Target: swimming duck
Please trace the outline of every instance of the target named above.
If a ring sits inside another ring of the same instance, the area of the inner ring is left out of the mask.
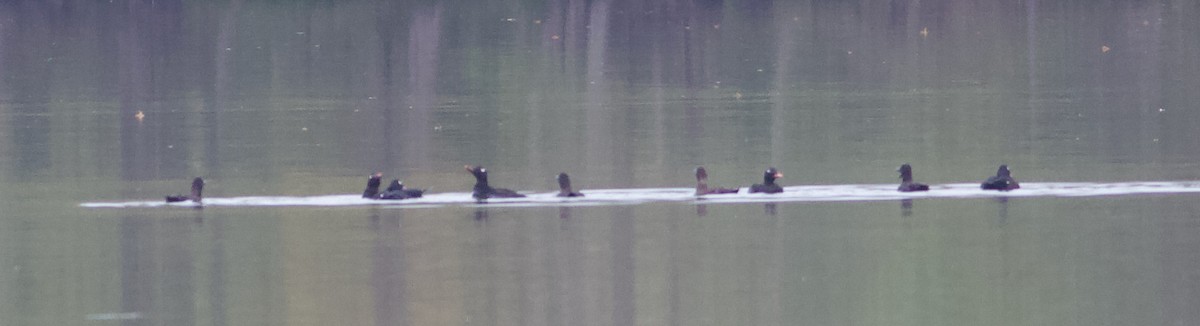
[[[695,173],[697,181],[696,191],[695,193],[697,196],[711,194],[728,194],[737,193],[738,189],[719,188],[721,187],[713,188],[709,188],[707,184],[707,172],[703,166],[695,168]]]
[[[764,183],[760,184],[753,184],[748,191],[751,193],[766,193],[770,194],[783,192],[783,188],[775,183],[775,179],[784,177],[782,173],[777,171],[776,167],[769,167],[764,173]]]
[[[560,187],[560,192],[555,196],[560,197],[582,197],[583,194],[573,191],[570,182],[569,176],[565,173],[561,173],[556,177]]]
[[[204,184],[203,178],[197,177],[193,179],[191,189],[191,193],[189,196],[181,195],[171,195],[165,196],[165,200],[169,203],[176,202],[180,202],[190,200],[199,204],[202,200],[202,191]]]
[[[912,168],[909,163],[905,163],[896,170],[900,173],[900,178],[902,181],[898,188],[898,191],[903,192],[928,191],[929,189],[928,185],[913,182],[912,172]]]
[[[494,188],[489,186],[487,178],[487,170],[481,166],[475,166],[467,165],[463,167],[474,176],[476,180],[476,183],[473,188],[473,197],[479,200],[483,200],[489,198],[519,198],[526,196],[510,189],[498,188]]]
[[[988,178],[981,185],[981,189],[990,190],[1008,191],[1020,188],[1019,184],[1011,176],[1011,172],[1006,165],[1001,165],[998,169],[996,175]]]
[[[422,197],[424,190],[416,189],[406,189],[402,183],[397,179],[393,179],[386,190],[378,195],[377,199],[396,200]]]
[[[378,197],[382,174],[381,172],[377,172],[369,176],[367,186],[364,191],[362,197],[369,199],[377,199]]]

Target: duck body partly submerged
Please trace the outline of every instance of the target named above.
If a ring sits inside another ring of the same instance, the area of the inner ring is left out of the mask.
[[[381,185],[382,172],[376,172],[368,177],[367,185],[363,193],[362,197],[369,199],[374,199],[378,198],[379,193],[379,189]]]
[[[783,188],[775,183],[776,179],[783,177],[783,174],[773,167],[769,167],[764,173],[764,183],[760,184],[753,184],[749,189],[749,193],[764,193],[771,194],[783,192]]]
[[[390,200],[398,200],[422,197],[424,190],[416,189],[408,189],[397,179],[393,179],[386,190],[378,195],[377,199]]]
[[[580,197],[585,196],[578,192],[573,191],[570,182],[569,176],[565,173],[560,173],[556,178],[559,184],[560,192],[555,196],[560,197]]]
[[[900,174],[901,183],[898,188],[898,191],[903,192],[929,191],[929,186],[924,184],[918,183],[913,181],[912,168],[910,164],[905,163],[898,168],[897,170]]]
[[[708,174],[704,167],[697,167],[695,170],[695,174],[697,181],[697,183],[695,195],[698,196],[714,194],[733,194],[738,192],[738,189],[734,189],[717,187],[710,188],[707,183]]]
[[[190,201],[188,200],[198,203],[202,202],[202,193],[204,182],[201,177],[194,178],[192,183],[190,195],[171,195],[165,196],[165,201],[169,203],[177,202]]]
[[[474,176],[476,180],[473,190],[472,196],[478,200],[484,200],[490,198],[521,198],[526,196],[513,190],[502,188],[497,188],[491,187],[488,183],[488,176],[487,171],[484,167],[467,165],[463,167]]]
[[[1006,165],[1001,165],[998,169],[996,175],[988,178],[981,185],[981,189],[988,190],[1010,191],[1020,188],[1019,184],[1011,176],[1011,172]]]

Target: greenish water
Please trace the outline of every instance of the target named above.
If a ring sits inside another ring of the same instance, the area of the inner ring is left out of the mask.
[[[156,324],[163,325],[343,324],[664,325],[1002,325],[1191,324],[1200,318],[1200,206],[1192,194],[1072,198],[948,199],[873,202],[708,204],[674,202],[588,207],[248,207],[88,209],[79,203],[149,200],[184,191],[192,176],[204,176],[206,197],[352,194],[360,192],[364,175],[376,170],[432,192],[467,192],[473,183],[463,164],[488,165],[493,184],[528,191],[552,191],[556,172],[567,171],[578,189],[690,187],[695,165],[706,165],[713,185],[748,186],[770,165],[786,173],[783,185],[893,183],[899,163],[913,163],[918,181],[934,184],[980,181],[1006,162],[1021,182],[1200,181],[1200,38],[1200,6],[1190,1],[1051,3],[1044,1],[729,1],[282,2],[68,1],[0,3],[0,325]]]

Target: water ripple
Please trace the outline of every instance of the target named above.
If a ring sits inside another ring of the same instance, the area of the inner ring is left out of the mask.
[[[786,187],[782,194],[750,194],[745,187],[736,194],[694,196],[692,188],[651,188],[582,190],[586,197],[561,198],[552,193],[528,193],[526,198],[491,199],[484,203],[477,202],[469,192],[458,192],[429,194],[422,198],[394,201],[364,199],[355,194],[311,196],[260,196],[217,198],[205,198],[203,206],[253,207],[258,206],[339,206],[379,205],[388,207],[421,208],[452,206],[474,206],[478,205],[519,207],[562,206],[627,205],[651,202],[738,203],[774,202],[790,202],[871,201],[934,198],[1042,197],[1073,197],[1151,194],[1179,194],[1200,192],[1200,181],[1170,182],[1072,183],[1022,183],[1022,189],[1006,192],[979,189],[978,184],[970,183],[932,185],[929,192],[898,193],[894,184],[807,185]],[[118,202],[86,202],[79,206],[91,208],[180,207],[198,206],[189,202],[168,204],[160,200]]]

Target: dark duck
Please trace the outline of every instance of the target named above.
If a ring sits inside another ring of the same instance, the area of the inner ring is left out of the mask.
[[[987,190],[992,190],[1007,191],[1020,188],[1019,184],[1011,176],[1011,172],[1006,165],[1001,165],[998,169],[996,175],[988,178],[981,184],[981,188]]]
[[[487,170],[481,166],[476,166],[466,165],[464,168],[474,176],[476,180],[473,190],[473,197],[479,200],[491,198],[519,198],[526,196],[509,189],[491,187],[488,183],[488,179]]]
[[[557,175],[557,180],[559,184],[560,192],[555,196],[560,197],[580,197],[585,196],[578,192],[573,191],[570,182],[569,176],[565,173],[561,173]]]
[[[900,166],[897,170],[900,174],[901,183],[898,188],[898,191],[905,192],[928,191],[929,189],[928,185],[913,182],[912,167],[907,163]]]
[[[393,179],[386,190],[378,195],[378,199],[391,200],[398,200],[403,199],[418,198],[422,197],[424,190],[416,189],[408,189],[397,179]]]
[[[775,180],[783,177],[783,174],[774,167],[769,167],[764,173],[764,183],[760,184],[753,184],[748,191],[751,193],[764,193],[771,194],[783,192],[783,188],[775,183]]]
[[[374,199],[378,198],[379,193],[379,189],[381,185],[381,181],[382,173],[377,172],[369,176],[367,186],[364,191],[362,197],[369,199]]]
[[[739,189],[732,189],[716,187],[714,188],[708,188],[707,181],[708,175],[704,167],[697,167],[695,170],[695,174],[697,181],[695,196],[711,194],[730,194],[737,193]]]
[[[203,178],[198,177],[194,178],[192,183],[190,195],[169,195],[165,197],[166,202],[170,203],[175,202],[181,202],[190,200],[199,204],[202,200],[202,191],[204,184]]]

